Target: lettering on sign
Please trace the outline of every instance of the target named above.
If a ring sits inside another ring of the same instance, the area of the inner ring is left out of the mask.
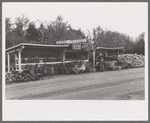
[[[56,44],[72,44],[81,43],[85,43],[86,41],[86,39],[79,39],[75,40],[68,40],[60,41],[56,41]]]

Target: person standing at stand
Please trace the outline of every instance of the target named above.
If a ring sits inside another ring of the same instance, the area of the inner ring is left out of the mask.
[[[104,64],[103,54],[101,52],[97,58],[99,61],[99,67],[101,72],[104,72],[105,71]]]
[[[103,72],[105,71],[104,64],[104,62],[103,57],[100,57],[100,62],[99,63],[100,67],[100,71]]]

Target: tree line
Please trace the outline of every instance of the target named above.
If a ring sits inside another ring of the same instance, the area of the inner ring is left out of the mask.
[[[12,23],[10,18],[5,18],[5,24],[6,44],[6,48],[8,48],[17,44],[22,43],[26,43],[45,44],[52,44],[50,45],[56,44],[56,41],[67,40],[82,39],[93,40],[93,41],[97,46],[102,47],[124,47],[124,53],[132,53],[143,54],[144,56],[144,42],[145,44],[144,36],[145,36],[143,31],[136,39],[135,38],[135,42],[130,36],[117,32],[116,31],[104,30],[99,26],[97,28],[93,28],[93,32],[86,35],[85,34],[81,29],[73,29],[71,25],[66,21],[67,22],[64,21],[62,16],[60,15],[57,17],[55,21],[45,22],[40,22],[40,25],[37,29],[36,24],[36,22],[30,21],[29,18],[24,15],[20,17],[15,18],[15,22],[13,23]]]

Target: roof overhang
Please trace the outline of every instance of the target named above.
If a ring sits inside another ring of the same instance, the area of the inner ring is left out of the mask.
[[[32,44],[26,43],[23,43],[16,45],[5,50],[6,52],[10,50],[16,49],[17,48],[21,48],[19,47],[24,48],[27,46],[33,48],[33,47],[38,48],[67,48],[70,46],[68,45],[52,45],[38,44]]]
[[[107,50],[111,51],[122,50],[125,48],[123,47],[110,47],[112,48],[108,47],[97,47],[97,50]]]

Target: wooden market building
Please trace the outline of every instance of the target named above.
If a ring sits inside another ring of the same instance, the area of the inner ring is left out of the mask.
[[[6,49],[7,58],[7,62],[8,74],[10,71],[10,54],[14,53],[15,55],[14,61],[15,67],[18,71],[24,69],[24,68],[27,64],[30,65],[34,65],[38,63],[39,65],[43,65],[44,63],[49,64],[57,64],[62,63],[64,64],[69,62],[80,61],[90,61],[89,55],[92,54],[93,59],[92,61],[94,65],[96,56],[95,55],[100,52],[99,51],[103,53],[104,57],[107,57],[111,55],[116,55],[118,59],[118,55],[123,51],[124,47],[106,48],[108,47],[96,47],[96,49],[92,50],[86,49],[87,45],[86,40],[77,40],[71,41],[73,40],[69,40],[65,41],[57,41],[59,42],[55,45],[37,44],[22,43]]]
[[[120,55],[120,53],[121,55],[124,49],[124,47],[97,47],[96,51],[97,53],[100,52],[105,56],[103,57],[107,57],[106,58],[110,56],[116,56],[117,60],[119,55]]]
[[[38,63],[40,65],[45,64],[43,63],[50,64],[64,63],[63,64],[70,62],[77,61],[81,60],[88,61],[89,57],[89,55],[88,51],[78,50],[71,50],[70,45],[54,45],[36,44],[32,44],[22,43],[15,46],[11,47],[7,49],[6,50],[7,58],[7,62],[8,74],[10,71],[10,54],[14,53],[15,55],[15,60],[14,64],[18,71],[23,69],[27,64],[30,65],[34,65]]]

